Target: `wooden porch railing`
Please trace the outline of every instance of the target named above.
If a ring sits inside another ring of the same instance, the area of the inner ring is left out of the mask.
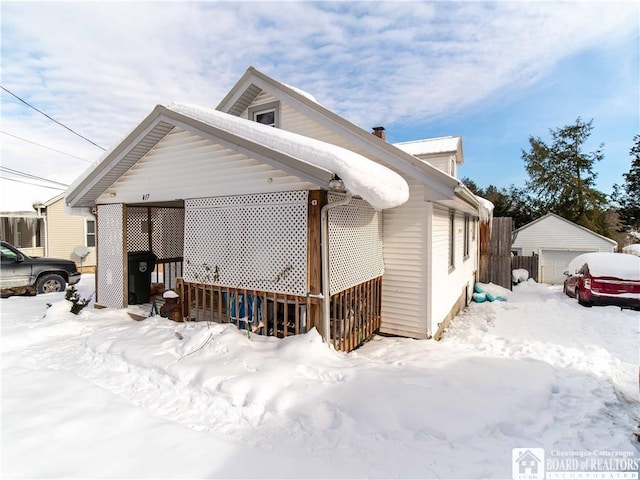
[[[382,277],[378,277],[343,291],[331,297],[331,308],[330,323],[332,343],[337,350],[348,352],[356,348],[370,338],[376,330],[380,329],[381,319],[381,297]]]
[[[219,323],[234,323],[239,329],[250,330],[254,333],[262,334],[281,338],[307,332],[312,326],[308,314],[311,309],[311,305],[319,300],[308,297],[266,292],[248,289],[225,287],[188,282],[178,279],[177,288],[183,308],[183,317],[188,321],[211,321]]]
[[[273,293],[248,289],[225,287],[187,282],[178,277],[175,289],[181,298],[183,318],[188,321],[208,321],[220,323],[232,323],[242,330],[250,330],[255,333],[282,338],[307,332],[313,325],[308,314],[313,306],[319,305],[320,299],[308,297]],[[380,326],[381,320],[381,296],[382,276],[335,294],[331,299],[330,325],[332,345],[338,350],[347,352],[353,350],[371,337]]]
[[[151,283],[163,283],[165,290],[175,290],[176,288],[178,278],[182,277],[183,273],[183,256],[174,258],[158,259],[156,262],[156,266],[151,276]]]

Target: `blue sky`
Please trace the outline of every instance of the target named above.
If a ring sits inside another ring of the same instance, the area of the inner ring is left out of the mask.
[[[482,186],[523,185],[526,177],[520,151],[527,148],[529,135],[548,139],[548,131],[581,119],[594,121],[589,150],[604,142],[605,159],[597,167],[599,188],[607,194],[630,168],[629,150],[634,136],[639,133],[639,29],[640,10],[636,2],[332,2],[324,3],[302,2],[78,2],[62,3],[2,2],[2,85],[66,125],[106,148],[117,142],[158,104],[180,101],[215,106],[250,64],[276,79],[312,93],[318,101],[365,129],[384,124],[390,142],[461,134],[466,162],[460,173]],[[65,183],[71,182],[103,152],[2,92],[2,166]],[[34,201],[47,199],[60,192],[1,179],[0,211],[28,210]],[[16,136],[78,157],[60,154],[20,140]]]

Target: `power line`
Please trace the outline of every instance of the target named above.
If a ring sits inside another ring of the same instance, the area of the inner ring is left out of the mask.
[[[7,135],[20,140],[49,150],[81,160],[86,162],[91,163],[91,161],[59,150],[49,147],[27,139],[12,134],[1,130],[0,129],[0,133]]]
[[[62,186],[62,187],[67,188],[69,185],[60,182],[54,181],[41,177],[31,174],[6,167],[0,165],[0,171],[22,177],[46,182]]]
[[[43,185],[29,182],[22,180],[16,179],[0,176],[0,179],[5,180],[12,181],[23,184],[32,185],[43,188],[52,189],[56,190],[63,191],[66,189],[61,187],[47,186]]]
[[[61,123],[42,111],[32,105],[7,89],[3,86],[0,85],[0,88],[8,93],[23,103],[46,117],[74,134],[82,138],[88,142],[101,149],[106,152],[106,149],[92,141],[80,134],[76,132],[72,129]]]

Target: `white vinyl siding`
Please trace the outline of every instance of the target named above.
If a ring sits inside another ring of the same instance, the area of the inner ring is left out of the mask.
[[[144,157],[98,199],[98,203],[132,203],[169,201],[183,199],[258,193],[270,193],[284,191],[317,189],[317,187],[296,177],[186,131],[176,128]]]
[[[520,229],[514,242],[513,247],[522,249],[522,255],[528,256],[534,253],[539,254],[542,249],[593,251],[604,251],[611,252],[615,251],[615,245],[611,242],[604,239],[593,232],[587,231],[572,223],[553,216],[549,216]]]
[[[46,212],[47,222],[47,256],[73,260],[80,266],[81,261],[73,252],[75,247],[80,246],[86,246],[86,218],[82,216],[75,216],[67,214],[64,207],[64,199],[61,199],[47,206]],[[95,248],[92,247],[88,256],[82,260],[82,267],[96,266],[96,257]]]
[[[455,176],[456,171],[455,166],[455,160],[452,160],[450,156],[445,157],[439,157],[431,158],[427,160],[431,165],[446,173],[450,175]]]
[[[308,137],[339,146],[360,154],[375,161],[379,161],[380,159],[356,145],[350,142],[340,135],[283,102],[279,102],[280,109],[280,123],[279,128]],[[266,105],[274,102],[278,102],[277,98],[263,91],[239,117],[247,119],[248,115],[249,109],[253,110],[261,105]]]
[[[382,284],[382,321],[381,332],[409,336],[417,338],[427,338],[427,238],[428,205],[424,200],[424,187],[416,182],[409,182],[411,195],[409,201],[401,206],[383,212],[384,252],[385,271]]]
[[[433,211],[433,234],[431,283],[432,287],[432,299],[430,307],[430,333],[434,334],[445,319],[460,296],[464,294],[465,288],[469,296],[475,277],[476,266],[475,255],[477,248],[476,242],[472,242],[470,246],[470,252],[473,252],[474,260],[463,261],[464,229],[464,215],[456,212],[454,222],[454,237],[455,269],[449,269],[449,244],[450,210],[434,206]]]

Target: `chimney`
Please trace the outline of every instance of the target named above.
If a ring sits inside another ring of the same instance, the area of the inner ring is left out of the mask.
[[[379,126],[377,127],[373,127],[373,131],[372,134],[378,137],[383,140],[386,140],[385,128],[383,126]]]

